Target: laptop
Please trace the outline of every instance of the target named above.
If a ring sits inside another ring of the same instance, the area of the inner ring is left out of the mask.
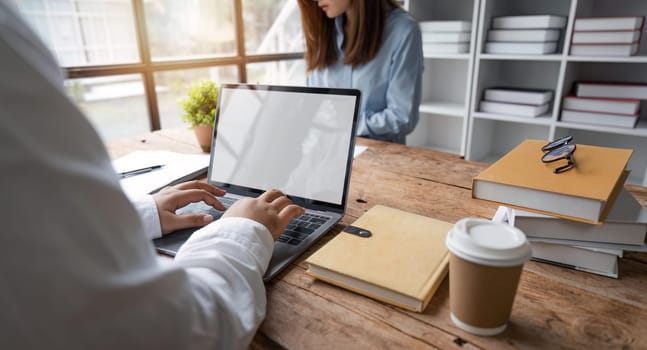
[[[286,267],[335,225],[343,216],[346,208],[355,141],[355,135],[361,91],[353,89],[342,89],[238,84],[224,84],[220,88],[216,119],[207,178],[208,182],[227,191],[219,200],[227,207],[242,197],[256,197],[269,189],[279,189],[289,196],[292,201],[306,209],[306,213],[294,219],[275,243],[273,255],[263,279],[267,282]],[[180,247],[198,227],[176,231],[152,241],[159,252],[174,256]],[[211,214],[216,219],[223,214],[201,201],[179,209],[177,213],[201,212]]]

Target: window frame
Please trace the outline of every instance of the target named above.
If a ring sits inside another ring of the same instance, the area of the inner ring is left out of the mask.
[[[132,0],[136,40],[140,59],[140,63],[137,63],[68,67],[64,68],[68,79],[99,77],[103,76],[129,74],[141,74],[143,83],[149,118],[149,129],[153,131],[161,129],[160,116],[154,78],[155,72],[232,65],[237,66],[240,83],[247,83],[246,65],[252,63],[299,59],[304,59],[304,53],[257,54],[247,55],[245,51],[244,30],[242,11],[242,0],[234,0],[235,26],[236,44],[237,48],[235,56],[226,57],[174,60],[167,60],[156,62],[151,59],[144,9],[143,0]]]

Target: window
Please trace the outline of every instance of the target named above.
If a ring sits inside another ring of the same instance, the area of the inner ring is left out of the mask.
[[[67,91],[97,129],[104,141],[130,136],[157,129],[181,126],[181,109],[178,104],[192,84],[202,79],[213,79],[216,83],[243,82],[300,85],[305,84],[305,71],[302,52],[304,47],[298,6],[295,0],[14,0],[21,13],[54,54],[60,65],[66,69],[69,78],[66,82]]]

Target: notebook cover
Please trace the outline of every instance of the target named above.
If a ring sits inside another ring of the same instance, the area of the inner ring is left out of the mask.
[[[577,144],[577,148],[574,154],[576,164],[575,168],[559,174],[554,174],[553,169],[556,165],[545,164],[541,160],[543,153],[540,148],[548,142],[540,140],[525,140],[473,179],[472,190],[478,181],[488,182],[558,194],[594,200],[604,203],[611,204],[628,174],[624,171],[633,150]],[[602,213],[600,222],[606,214]],[[561,213],[550,213],[553,215]]]
[[[388,299],[380,291],[376,294],[347,285],[323,276],[314,276],[326,281],[382,301],[415,311],[423,311],[448,271],[449,254],[445,244],[446,233],[453,227],[452,223],[446,222],[388,207],[377,205],[361,216],[353,225],[371,231],[372,237],[363,238],[353,234],[342,232],[306,260],[309,265],[315,265],[370,284],[382,291],[387,290],[413,298],[420,302],[421,308],[411,308]]]

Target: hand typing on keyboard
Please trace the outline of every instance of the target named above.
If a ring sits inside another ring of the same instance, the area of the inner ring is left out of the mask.
[[[176,230],[185,228],[205,225],[213,221],[213,216],[206,214],[176,214],[176,210],[190,203],[203,201],[217,210],[225,210],[225,208],[215,197],[222,196],[227,192],[223,190],[204,182],[196,181],[191,181],[164,188],[153,196],[157,206],[162,232],[164,234],[172,232]]]
[[[275,240],[281,235],[292,219],[306,212],[302,207],[292,203],[292,201],[280,191],[276,190],[270,190],[255,198],[244,198],[237,201],[224,213],[222,217],[244,217],[259,222],[268,228]]]

